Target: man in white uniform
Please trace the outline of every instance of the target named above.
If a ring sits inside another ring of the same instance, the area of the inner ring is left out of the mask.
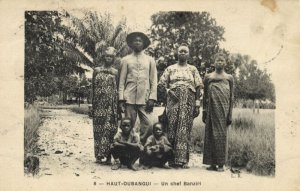
[[[154,103],[157,99],[157,73],[156,64],[153,58],[145,54],[144,51],[150,44],[150,40],[144,33],[138,32],[133,32],[128,35],[126,40],[129,47],[133,50],[132,54],[128,55],[121,59],[120,77],[119,86],[119,105],[122,112],[125,112],[125,116],[131,118],[132,125],[134,126],[138,114],[140,121],[140,139],[142,144],[144,144],[147,138],[152,132],[152,124],[150,120],[148,115],[153,109]]]

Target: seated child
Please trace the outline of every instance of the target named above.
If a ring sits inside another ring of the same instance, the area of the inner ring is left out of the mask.
[[[162,124],[158,122],[153,125],[153,135],[149,136],[144,146],[144,151],[143,155],[145,168],[150,168],[154,166],[159,167],[166,168],[170,168],[164,164],[172,157],[172,150],[171,145],[166,137],[163,133],[162,128],[163,130],[163,126]]]
[[[112,170],[116,170],[120,168],[122,164],[126,166],[130,169],[135,170],[139,170],[133,165],[140,156],[140,152],[143,150],[143,146],[140,143],[140,139],[138,134],[133,131],[133,127],[131,126],[131,122],[130,118],[123,118],[121,122],[121,123],[120,127],[122,131],[117,133],[114,138],[114,142],[111,147],[111,153],[115,160],[115,164],[112,166]]]

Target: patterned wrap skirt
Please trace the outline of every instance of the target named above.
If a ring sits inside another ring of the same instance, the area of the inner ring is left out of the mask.
[[[204,149],[203,158],[203,163],[210,165],[224,165],[227,159],[228,141],[227,142],[228,137],[228,133],[227,118],[229,112],[230,96],[230,88],[228,80],[219,80],[217,81],[212,81],[208,86],[208,104],[206,109],[207,111],[207,115],[205,129]]]
[[[114,136],[117,132],[118,126],[117,128],[118,118],[117,107],[118,101],[117,92],[117,88],[115,76],[108,74],[104,73],[100,73],[96,75],[94,83],[93,106],[93,125],[94,143],[94,147],[95,157],[98,158],[107,157],[110,153],[110,146],[113,142]]]
[[[180,86],[170,90],[172,93],[169,92],[167,96],[167,106],[166,108],[168,120],[167,135],[168,139],[173,147],[174,157],[169,163],[171,164],[180,165],[187,164],[189,161],[189,154],[190,146],[191,132],[193,124],[194,117],[195,101],[195,93],[188,88],[184,86]]]

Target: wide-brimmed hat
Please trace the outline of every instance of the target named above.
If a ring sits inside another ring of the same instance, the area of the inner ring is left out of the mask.
[[[130,48],[132,48],[132,44],[134,39],[138,36],[141,37],[144,43],[143,42],[144,46],[143,49],[146,49],[150,44],[151,43],[150,40],[144,33],[140,32],[133,32],[129,34],[128,33],[126,40],[127,43]]]

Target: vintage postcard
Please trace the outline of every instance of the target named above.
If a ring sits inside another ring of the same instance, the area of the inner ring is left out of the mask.
[[[293,191],[300,190],[299,118],[300,48],[300,0],[282,0],[176,1],[103,1],[59,0],[47,1],[24,0],[20,1],[1,1],[1,87],[1,148],[0,159],[1,165],[0,190],[195,190],[282,190]]]

